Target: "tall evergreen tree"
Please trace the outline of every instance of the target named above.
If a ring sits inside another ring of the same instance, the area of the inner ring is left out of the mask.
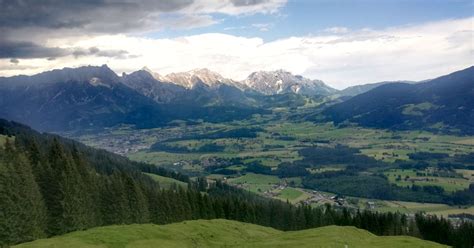
[[[0,245],[20,242],[40,238],[45,236],[44,232],[46,220],[46,213],[43,200],[37,184],[34,178],[31,166],[25,155],[15,149],[11,143],[7,140],[4,149],[0,148]]]

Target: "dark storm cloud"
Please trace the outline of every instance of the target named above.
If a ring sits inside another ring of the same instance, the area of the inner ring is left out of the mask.
[[[78,29],[92,32],[111,33],[122,31],[127,31],[120,28],[129,29],[142,27],[155,21],[157,13],[176,11],[192,4],[194,0],[160,0],[156,1],[150,0],[124,0],[120,1],[110,0],[85,0],[81,1],[75,0],[69,1],[47,0],[0,0],[0,28],[5,30],[19,28],[38,28],[38,27],[50,29]]]
[[[245,6],[249,6],[261,4],[267,2],[267,0],[231,0],[232,4],[237,7]]]
[[[33,58],[56,57],[60,57],[68,55],[68,51],[67,50],[55,47],[46,47],[36,44],[32,42],[18,41],[19,42],[13,41],[0,41],[0,58]]]
[[[88,49],[65,49],[54,47],[47,47],[36,44],[32,42],[20,41],[10,41],[0,40],[0,59],[9,58],[11,63],[19,63],[18,59],[46,58],[49,60],[53,60],[58,57],[62,57],[72,55],[77,58],[84,56],[88,56],[105,57],[121,59],[130,57],[129,52],[122,50],[102,50],[96,47],[91,47]]]
[[[208,25],[213,23],[213,16],[190,13],[189,12],[195,0],[0,0],[0,58],[46,58],[50,60],[60,57],[71,55],[76,57],[89,56],[120,58],[130,58],[135,56],[123,50],[110,50],[94,48],[86,49],[66,49],[55,47],[49,47],[45,45],[47,40],[54,38],[80,37],[84,35],[92,36],[96,35],[154,31],[165,26],[185,28],[201,23]],[[232,3],[235,7],[263,4],[269,0],[225,0],[226,4]],[[171,14],[176,17],[171,21],[162,17]]]
[[[151,0],[73,0],[69,1],[55,0],[0,0],[0,58],[47,58],[51,60],[68,55],[81,56],[92,56],[122,58],[126,57],[129,52],[122,50],[101,50],[94,48],[87,50],[63,49],[55,47],[48,47],[44,45],[45,41],[51,37],[70,37],[78,35],[108,34],[123,33],[131,31],[140,31],[152,28],[158,23],[158,13],[175,11],[192,4],[194,0],[161,0],[157,1]]]
[[[119,58],[119,59],[123,58],[127,58],[129,53],[127,51],[123,50],[100,50],[99,48],[95,47],[91,47],[88,49],[77,49],[72,52],[72,55],[77,58],[83,56],[93,56],[102,57]]]

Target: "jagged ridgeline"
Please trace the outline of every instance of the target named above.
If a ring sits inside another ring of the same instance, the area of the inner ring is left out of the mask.
[[[471,247],[474,242],[474,226],[467,222],[455,227],[448,220],[418,215],[414,219],[398,213],[353,212],[347,209],[335,209],[329,206],[322,208],[313,208],[309,206],[295,206],[281,201],[262,198],[219,182],[210,184],[202,178],[192,181],[186,176],[141,163],[132,162],[125,158],[102,150],[93,149],[76,142],[53,135],[39,133],[23,125],[0,119],[0,246],[6,246],[93,227],[117,224],[146,223],[162,224],[194,219],[211,219],[222,218],[257,224],[283,230],[296,230],[331,225],[344,225],[360,227],[378,235],[409,235],[460,247]],[[174,187],[163,189],[144,172],[173,178],[188,183],[188,188]]]

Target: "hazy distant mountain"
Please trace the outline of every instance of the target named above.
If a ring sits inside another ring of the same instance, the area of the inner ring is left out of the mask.
[[[412,81],[382,81],[384,82],[370,83],[372,84],[357,85],[348,87],[338,92],[339,95],[344,96],[353,96],[361,94],[371,90],[382,85],[394,83],[406,83],[411,84],[416,82]]]
[[[346,101],[328,108],[322,113],[327,117],[337,123],[347,121],[370,127],[405,129],[439,129],[470,134],[474,134],[474,66],[438,78],[415,84],[397,83],[385,84],[367,92],[353,97]]]
[[[328,86],[319,80],[311,80],[298,75],[294,75],[289,72],[282,70],[278,70],[276,71],[260,71],[251,73],[243,82],[248,87],[266,95],[289,93],[295,93],[305,95],[329,95],[338,91]]]

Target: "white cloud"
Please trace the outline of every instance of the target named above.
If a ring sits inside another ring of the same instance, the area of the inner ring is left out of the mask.
[[[339,34],[343,34],[349,32],[349,29],[345,27],[330,27],[332,28],[327,28],[322,31],[324,31],[330,33]]]
[[[421,80],[437,76],[470,66],[474,60],[473,43],[473,18],[441,21],[417,25],[397,27],[379,30],[351,30],[344,33],[327,33],[304,37],[291,37],[265,43],[261,38],[248,38],[222,34],[212,33],[169,39],[157,39],[134,37],[123,35],[107,35],[92,37],[85,36],[73,39],[63,38],[49,39],[47,45],[53,47],[57,46],[66,49],[96,47],[101,50],[119,51],[124,50],[130,54],[137,55],[126,59],[115,59],[107,57],[77,57],[69,56],[50,61],[43,59],[21,59],[22,67],[12,64],[9,59],[0,60],[0,75],[12,75],[20,73],[30,74],[53,68],[70,67],[91,64],[98,65],[106,63],[119,73],[123,71],[130,72],[146,66],[162,74],[205,67],[235,79],[243,79],[254,70],[273,70],[282,68],[308,77],[322,79],[334,87],[343,88],[350,85],[388,80]]]
[[[218,13],[230,15],[250,15],[258,13],[268,14],[272,14],[277,13],[280,8],[284,6],[287,2],[287,0],[218,0],[220,1],[212,0],[195,0],[193,4],[182,10],[182,12],[189,13],[208,13],[206,14],[214,13]]]
[[[260,31],[262,32],[266,32],[270,30],[270,28],[274,25],[271,23],[255,23],[257,24],[252,24],[252,27],[256,28]]]

